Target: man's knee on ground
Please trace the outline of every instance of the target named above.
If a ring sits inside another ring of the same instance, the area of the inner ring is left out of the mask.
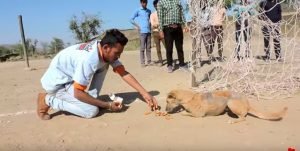
[[[95,117],[99,112],[99,108],[95,106],[94,106],[92,107],[91,107],[87,110],[85,112],[83,116],[85,118],[89,118],[87,119]]]

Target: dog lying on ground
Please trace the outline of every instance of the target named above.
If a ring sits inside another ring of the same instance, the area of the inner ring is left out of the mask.
[[[288,107],[284,107],[281,111],[273,113],[263,112],[258,111],[249,104],[248,100],[244,97],[232,92],[228,91],[216,91],[204,93],[199,93],[187,90],[172,90],[168,95],[166,101],[167,101],[166,110],[169,113],[174,112],[175,108],[181,107],[188,112],[186,115],[196,117],[214,116],[219,115],[225,112],[227,108],[239,118],[233,121],[228,121],[231,123],[236,123],[241,121],[245,121],[245,118],[248,113],[252,115],[261,119],[270,120],[281,120],[287,111]]]

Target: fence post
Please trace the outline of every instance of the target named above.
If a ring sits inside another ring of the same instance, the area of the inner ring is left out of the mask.
[[[22,15],[20,15],[18,16],[19,22],[19,24],[21,35],[23,46],[24,55],[26,64],[26,68],[30,68],[29,66],[29,62],[27,53],[27,49],[25,37],[23,25],[22,19]]]

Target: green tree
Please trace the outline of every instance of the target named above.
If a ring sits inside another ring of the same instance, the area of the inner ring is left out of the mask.
[[[29,54],[33,55],[36,54],[36,49],[38,41],[37,39],[33,40],[29,38],[29,39],[26,40],[26,44],[28,53]]]
[[[43,53],[47,53],[49,49],[48,50],[49,46],[49,43],[47,42],[41,42],[42,52]]]
[[[56,38],[54,37],[52,41],[51,41],[49,46],[50,50],[52,53],[56,53],[61,50],[64,49],[64,43],[62,39]]]
[[[18,44],[14,44],[12,47],[16,54],[17,52],[19,55],[23,57],[24,56],[24,52],[23,47],[21,43],[16,43]]]
[[[32,48],[33,55],[36,54],[36,51],[38,40],[36,39],[33,41]]]
[[[7,48],[3,46],[0,46],[0,56],[5,55],[10,53],[10,50]]]
[[[74,15],[70,22],[69,27],[71,31],[75,34],[75,39],[76,39],[81,42],[86,42],[88,41],[97,35],[99,35],[99,32],[102,27],[103,22],[102,21],[98,16],[99,15],[89,15],[83,12],[82,11],[82,15],[81,19],[78,19],[78,17]]]

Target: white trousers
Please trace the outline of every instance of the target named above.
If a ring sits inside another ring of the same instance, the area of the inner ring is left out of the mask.
[[[51,94],[51,93],[47,94],[45,100],[46,104],[49,105],[52,109],[60,111],[66,111],[84,118],[90,118],[94,117],[98,114],[99,110],[100,109],[96,106],[85,103],[79,100],[74,97],[74,87],[73,83],[68,83],[70,84],[66,84],[56,92]],[[108,65],[107,67],[100,69],[94,74],[89,86],[88,91],[88,92],[92,97],[97,98],[99,94],[103,84],[107,71]]]

